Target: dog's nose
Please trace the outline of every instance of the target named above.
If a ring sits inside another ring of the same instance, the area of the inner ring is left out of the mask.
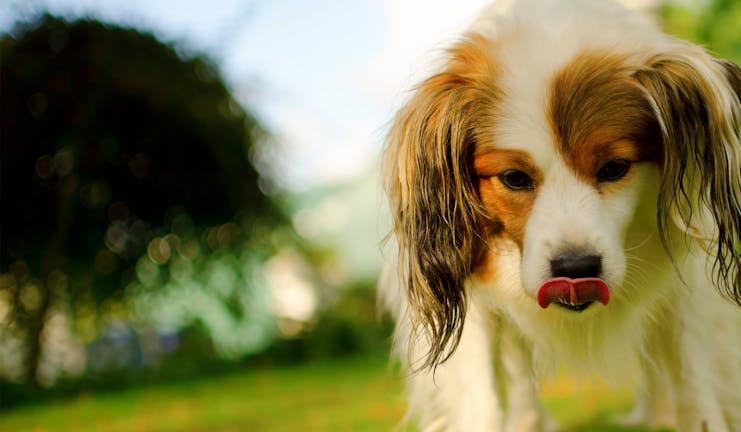
[[[550,261],[551,272],[553,277],[568,277],[574,279],[579,278],[598,277],[602,270],[601,255],[592,255],[575,252],[567,252],[559,255]]]

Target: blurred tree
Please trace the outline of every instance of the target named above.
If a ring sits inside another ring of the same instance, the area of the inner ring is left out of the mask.
[[[680,37],[702,44],[719,56],[735,61],[737,64],[741,64],[741,1],[737,0],[667,0],[659,10],[665,30]]]
[[[25,340],[26,380],[35,382],[42,348],[40,338],[51,304],[60,301],[98,306],[105,299],[120,298],[125,287],[136,277],[134,266],[141,254],[147,254],[158,264],[188,239],[177,238],[177,233],[198,237],[204,227],[219,224],[219,243],[240,241],[284,221],[276,207],[258,188],[259,175],[249,158],[262,131],[257,122],[236,103],[209,60],[198,57],[183,60],[172,47],[163,44],[150,35],[87,20],[71,22],[45,15],[32,23],[21,24],[0,40],[0,96],[1,190],[1,264],[0,295],[10,306],[10,330]]]

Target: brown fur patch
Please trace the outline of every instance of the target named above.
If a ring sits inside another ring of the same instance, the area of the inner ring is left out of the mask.
[[[526,222],[534,201],[537,187],[542,181],[542,175],[532,158],[525,152],[516,150],[490,149],[474,156],[474,169],[478,177],[476,186],[478,194],[491,220],[487,226],[488,235],[497,235],[513,239],[521,248],[523,240]],[[504,186],[498,177],[498,174],[509,169],[517,169],[527,174],[534,180],[535,188],[531,190],[525,190],[513,191]]]
[[[633,69],[626,65],[623,57],[597,52],[586,52],[576,57],[556,74],[551,84],[549,115],[553,132],[559,151],[578,177],[601,190],[618,187],[623,182],[598,184],[595,177],[601,166],[613,159],[625,159],[635,162],[650,161],[659,162],[661,155],[661,142],[658,123],[649,102],[636,80],[631,76]]]
[[[497,254],[494,250],[486,249],[481,251],[477,260],[477,262],[471,274],[480,281],[490,281],[497,275]]]

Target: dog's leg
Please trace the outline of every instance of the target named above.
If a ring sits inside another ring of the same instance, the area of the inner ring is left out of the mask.
[[[629,426],[647,425],[653,429],[672,427],[676,424],[675,399],[670,381],[662,369],[666,367],[665,363],[656,361],[649,363],[644,361],[641,370],[641,379],[635,394],[635,403],[631,412],[616,419],[617,424]]]
[[[741,312],[736,306],[729,303],[727,307],[731,309],[722,319],[722,323],[716,331],[723,336],[715,348],[716,356],[718,362],[717,373],[719,377],[716,381],[718,385],[718,393],[729,430],[733,432],[741,432]]]
[[[459,346],[452,356],[445,362],[436,368],[415,373],[409,379],[410,398],[409,415],[418,420],[420,431],[483,432],[497,432],[501,430],[502,422],[502,409],[495,390],[491,345],[494,324],[472,305],[467,314]],[[418,346],[415,354],[423,354],[425,347]]]
[[[718,410],[721,410],[727,429],[716,429],[734,432],[741,432],[741,309],[735,304],[719,296],[714,292],[708,289],[706,293],[699,293],[694,296],[696,301],[691,304],[699,310],[694,311],[695,318],[685,324],[695,337],[702,339],[703,343],[700,347],[704,354],[702,358],[696,361],[709,361],[704,364],[697,363],[697,367],[701,367],[705,373],[711,375],[710,379],[703,383],[706,387],[712,385]],[[708,431],[715,430],[710,419],[708,425]],[[686,356],[695,356],[699,354],[689,350]],[[702,297],[702,302],[697,301],[698,297]]]
[[[635,402],[633,410],[629,413],[616,419],[618,424],[635,426],[639,425],[648,426],[653,429],[662,427],[673,428],[676,424],[676,416],[674,387],[670,376],[672,363],[677,361],[672,357],[677,341],[673,336],[676,332],[676,317],[670,307],[659,307],[651,313],[651,317],[645,318],[646,334],[635,396]]]
[[[497,361],[501,364],[504,377],[504,392],[506,393],[507,409],[505,428],[505,432],[532,432],[557,429],[557,423],[547,415],[540,402],[539,387],[532,366],[532,352],[526,344],[512,328],[501,332]]]
[[[676,332],[679,341],[675,346],[675,361],[671,363],[677,401],[677,432],[709,431],[726,432],[730,430],[724,419],[722,393],[718,390],[738,383],[723,382],[727,377],[721,376],[722,372],[719,368],[718,352],[732,352],[737,344],[725,339],[721,327],[728,316],[723,316],[730,306],[714,292],[710,290],[711,284],[707,278],[700,276],[707,273],[696,267],[690,288],[682,287],[677,289],[686,289],[679,302]],[[735,347],[721,346],[733,343]]]
[[[677,432],[709,431],[728,432],[723,416],[721,404],[715,393],[713,362],[706,350],[713,348],[705,346],[696,338],[700,335],[692,334],[691,330],[684,330],[679,347],[680,367],[675,373],[677,388]]]

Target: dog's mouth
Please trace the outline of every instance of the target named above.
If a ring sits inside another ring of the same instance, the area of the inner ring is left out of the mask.
[[[551,303],[555,303],[560,306],[573,311],[580,312],[586,310],[593,302],[598,301],[605,305],[609,303],[610,295],[608,284],[604,280],[597,278],[581,278],[573,279],[566,277],[558,277],[546,281],[539,289],[537,298],[539,305],[543,308],[547,308]]]

